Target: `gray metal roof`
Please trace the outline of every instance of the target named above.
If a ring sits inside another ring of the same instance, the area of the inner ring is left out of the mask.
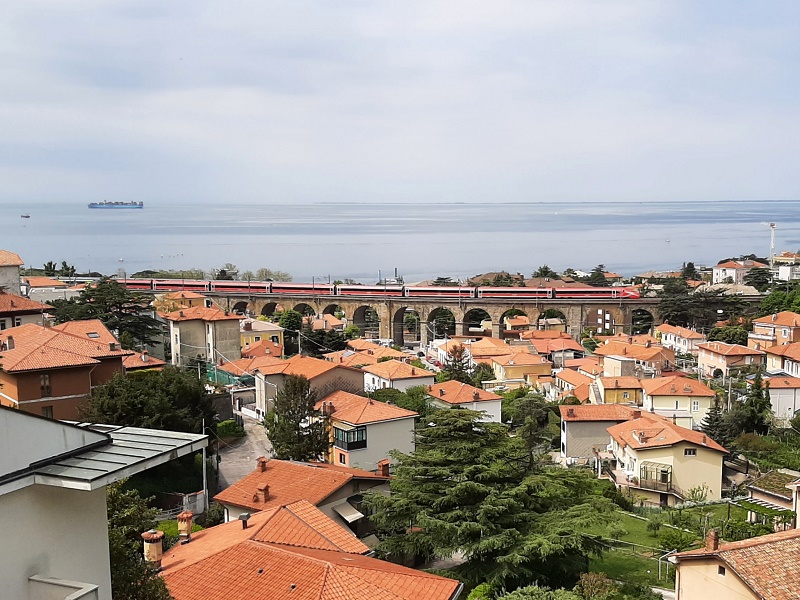
[[[108,443],[78,451],[64,457],[55,457],[46,463],[33,468],[34,483],[85,490],[93,490],[148,469],[202,449],[208,444],[208,437],[204,435],[129,427],[88,424],[77,424],[110,437]]]

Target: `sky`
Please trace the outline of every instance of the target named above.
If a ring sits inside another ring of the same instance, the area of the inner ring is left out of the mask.
[[[798,198],[800,5],[797,1],[691,0],[401,0],[397,1],[335,0],[3,0],[0,20],[0,202],[80,202],[106,199],[202,203],[427,202],[715,201]]]

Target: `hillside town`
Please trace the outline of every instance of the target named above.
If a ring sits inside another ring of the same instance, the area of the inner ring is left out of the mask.
[[[248,599],[524,600],[789,599],[800,595],[800,252],[725,257],[708,268],[686,263],[673,270],[623,275],[601,266],[558,273],[544,265],[528,274],[497,271],[462,280],[446,277],[410,284],[397,277],[372,283],[264,281],[240,278],[232,264],[204,279],[169,278],[166,274],[82,276],[67,266],[32,267],[14,250],[0,250],[0,511],[12,550],[0,562],[1,597],[20,599],[244,600]]]

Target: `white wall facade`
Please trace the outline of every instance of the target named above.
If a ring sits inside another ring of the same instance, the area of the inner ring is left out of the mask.
[[[20,266],[0,266],[0,288],[2,288],[8,293],[16,295],[21,295],[20,284]]]
[[[473,402],[469,402],[456,405],[450,404],[433,397],[429,397],[431,406],[443,409],[447,408],[454,409],[466,409],[484,413],[482,421],[502,423],[501,414],[501,410],[502,400],[488,400]]]
[[[392,380],[383,378],[372,373],[364,372],[364,390],[368,392],[374,391],[378,389],[391,388],[396,389],[400,391],[404,391],[412,387],[421,386],[432,386],[435,382],[435,376],[423,377],[418,377],[407,379],[398,379]]]
[[[795,413],[800,409],[800,389],[794,388],[780,388],[778,389],[770,388],[769,392],[772,411],[776,419],[780,421],[784,424],[794,417]]]
[[[370,471],[377,471],[377,462],[387,458],[393,462],[388,452],[395,450],[408,454],[414,451],[415,447],[413,434],[415,421],[414,417],[366,424],[366,439],[367,447],[362,449],[348,451],[350,467]],[[333,446],[332,452],[336,453],[337,447]]]

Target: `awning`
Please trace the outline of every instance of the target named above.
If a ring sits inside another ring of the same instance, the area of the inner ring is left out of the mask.
[[[343,503],[333,507],[333,510],[337,513],[349,523],[356,521],[364,517],[365,515],[361,513],[348,503]]]

